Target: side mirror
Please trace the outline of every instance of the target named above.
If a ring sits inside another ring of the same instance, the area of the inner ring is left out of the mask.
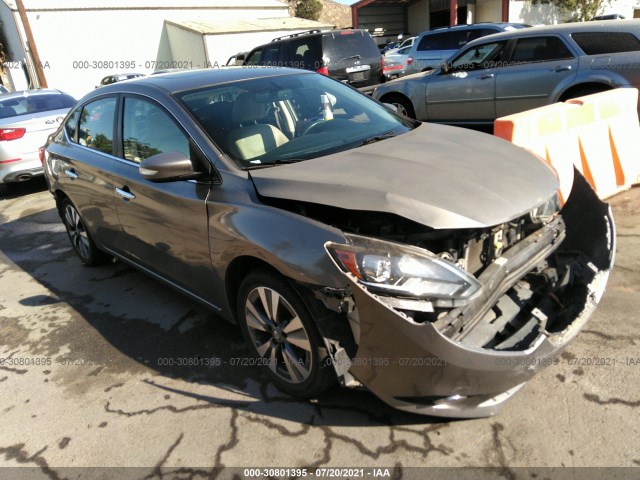
[[[147,158],[140,163],[139,170],[144,179],[154,182],[163,182],[185,180],[197,177],[199,174],[194,172],[191,160],[184,156],[184,154],[177,152],[163,152]]]
[[[450,63],[446,62],[441,65],[441,72],[442,74],[446,74],[450,72],[449,64]]]

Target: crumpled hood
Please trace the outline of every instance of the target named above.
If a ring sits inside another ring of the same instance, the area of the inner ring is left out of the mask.
[[[491,135],[459,128],[430,124],[423,124],[410,132],[355,149],[297,163],[253,170],[249,172],[259,194],[266,197],[285,199],[328,205],[345,209],[393,213],[436,229],[451,228],[473,228],[497,225],[522,215],[547,199],[558,189],[558,180],[550,167],[523,149]]]

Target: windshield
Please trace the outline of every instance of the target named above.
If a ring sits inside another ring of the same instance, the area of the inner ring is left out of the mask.
[[[281,76],[254,79],[207,87],[194,91],[182,92],[178,97],[218,147],[243,168],[305,160],[349,149],[409,131],[417,124],[402,118],[372,100],[349,87],[321,75],[313,74],[288,74]]]

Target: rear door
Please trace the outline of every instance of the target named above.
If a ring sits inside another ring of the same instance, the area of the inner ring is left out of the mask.
[[[515,40],[510,57],[496,73],[496,116],[500,117],[546,105],[553,101],[551,95],[561,83],[569,83],[577,75],[578,59],[560,36],[552,35],[539,35],[541,36],[519,38]]]
[[[140,162],[152,155],[163,152],[179,152],[193,160],[195,169],[203,171],[202,159],[191,139],[171,114],[161,105],[147,98],[134,95],[127,95],[123,97],[121,122],[118,138],[118,158],[113,165],[113,178],[116,197],[116,209],[124,235],[127,254],[134,261],[149,271],[172,281],[179,287],[206,299],[211,296],[210,285],[212,271],[209,253],[206,201],[212,182],[198,182],[191,180],[157,183],[151,182],[143,178],[139,170]]]
[[[64,192],[75,205],[96,242],[100,245],[122,253],[122,238],[119,221],[115,212],[113,183],[110,171],[114,162],[113,149],[114,128],[118,96],[105,96],[91,101],[73,111],[66,121],[57,141],[48,147],[49,163],[52,167],[54,175],[60,183]]]

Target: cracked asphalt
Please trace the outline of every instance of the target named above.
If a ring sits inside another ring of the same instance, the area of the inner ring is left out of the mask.
[[[415,467],[488,467],[504,478],[533,478],[523,467],[625,467],[620,478],[640,478],[640,374],[640,187],[612,198],[618,237],[617,261],[602,303],[586,328],[562,355],[561,363],[544,370],[508,403],[500,415],[488,419],[449,421],[394,411],[366,391],[349,391],[336,388],[311,401],[295,401],[266,384],[256,368],[242,363],[247,354],[239,331],[204,308],[120,262],[96,268],[83,267],[74,254],[43,181],[14,186],[0,201],[0,467],[28,467],[26,478],[78,478],[78,472],[68,467],[132,467],[132,478],[202,478],[218,476],[221,467],[395,467],[392,474],[398,479]],[[19,478],[17,469],[1,468],[0,478]],[[95,477],[107,478],[106,469]]]

